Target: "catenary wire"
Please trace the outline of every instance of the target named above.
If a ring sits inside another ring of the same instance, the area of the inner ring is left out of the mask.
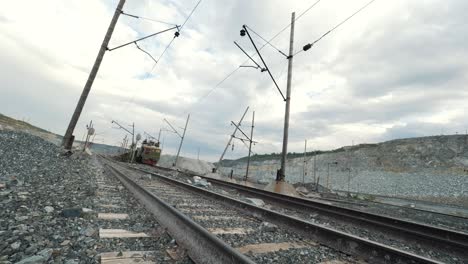
[[[247,28],[249,28],[249,30],[260,38],[267,44],[269,45],[276,50],[281,54],[285,56],[286,57],[288,57],[285,53],[275,46],[269,41],[264,38],[250,27],[251,26],[246,25]]]
[[[153,71],[157,64],[160,60],[162,57],[166,52],[169,48],[175,39],[176,37],[174,36],[165,48],[158,58],[155,62],[155,64],[154,64],[152,69],[151,72]]]
[[[194,105],[198,104],[211,94],[215,90],[241,68],[239,66],[232,71],[228,74],[202,97],[196,101]],[[290,23],[282,29],[271,38],[264,44],[258,50],[262,50],[267,44],[272,45],[271,42],[279,36],[283,32],[291,26],[291,23]],[[317,5],[321,0],[318,0],[296,17],[295,22]],[[133,15],[125,13],[122,10],[122,14],[136,18],[138,18],[150,20],[171,25],[176,25],[174,24],[165,22],[153,19],[146,18]],[[152,72],[159,61],[171,45],[175,38],[173,38],[156,61],[151,71]],[[201,0],[199,0],[191,12],[182,25],[179,30],[179,32],[187,22],[201,2]],[[241,64],[245,64],[248,60],[247,60]],[[255,52],[252,56],[256,56]],[[254,30],[249,27],[252,31]],[[254,33],[258,35],[255,31]]]
[[[130,14],[126,13],[123,11],[121,11],[121,14],[124,15],[138,19],[141,19],[150,21],[164,24],[168,25],[172,25],[173,26],[177,25],[177,24],[166,22],[164,21],[151,18],[144,17]]]
[[[166,22],[163,21],[150,18],[142,17],[141,16],[138,18],[146,20],[160,23],[170,25],[177,25],[177,24]]]
[[[238,67],[229,73],[219,82],[211,89],[204,95],[197,100],[191,107],[192,107],[198,104],[202,101],[207,97],[223,83],[228,79],[236,72],[242,67]],[[261,50],[269,43],[275,39],[283,32],[291,26],[291,23],[290,23],[282,29],[277,33],[268,41],[259,48],[259,50]],[[320,2],[322,0],[319,0],[315,2],[305,10],[299,15],[296,17],[294,21],[296,21],[306,14],[308,12]],[[242,63],[241,66],[250,60],[248,59]],[[252,57],[257,55],[258,54],[254,53],[251,55]]]
[[[279,83],[282,79],[283,75],[287,72],[286,69],[288,65],[288,63],[285,63],[283,60],[284,64],[284,65],[277,78]],[[267,96],[266,101],[265,105],[264,103],[263,105],[270,106],[270,103],[272,98],[272,94],[270,92]]]
[[[239,67],[232,71],[227,75],[219,82],[209,91],[196,102],[198,103],[200,102],[207,97],[218,87],[225,81],[230,77],[237,71],[238,71],[240,67]]]
[[[251,57],[250,56],[235,40],[234,43],[248,58],[255,64],[257,69],[262,67]],[[247,66],[243,66],[241,67],[245,67]]]
[[[153,61],[157,62],[155,58],[148,52],[141,48],[137,43],[136,41],[135,43],[134,43],[139,50],[145,53],[149,56],[150,56]]]
[[[182,29],[192,15],[201,2],[203,0],[199,0],[198,2],[192,10],[190,14],[188,16],[184,22],[181,26],[180,29]]]
[[[174,40],[176,38],[174,37],[166,47],[163,52],[158,58],[153,66],[150,72],[151,74],[155,68],[155,67],[161,58],[170,46]],[[178,32],[180,32],[181,28],[185,25],[198,6],[200,4],[201,0],[199,0],[195,7],[194,7],[189,15],[186,19],[181,27],[180,26]],[[133,15],[127,14],[122,11],[121,12],[122,14],[136,18],[149,19]],[[126,109],[128,106],[128,105],[133,103],[136,91],[132,96],[131,102],[126,104],[124,108]],[[173,25],[177,26],[176,24],[171,24],[169,25]],[[158,21],[154,20],[156,22],[160,22],[162,21]],[[151,55],[147,53],[149,55],[154,59]]]
[[[178,34],[176,35],[174,35],[174,36],[165,48],[161,54],[156,61],[151,71],[152,72],[162,57],[170,47],[174,41],[177,36],[178,38]],[[185,25],[188,21],[201,2],[203,0],[199,0],[195,6],[185,20],[183,24],[179,27],[178,26],[178,31],[175,33],[180,33],[180,32]]]
[[[200,103],[203,100],[207,97],[217,88],[225,81],[229,78],[242,67],[242,65],[232,71],[228,74],[219,82],[210,90],[195,103],[196,104]],[[284,69],[287,67],[284,67],[280,74],[280,77],[278,78],[281,78],[284,72]],[[287,66],[287,64],[284,65]]]
[[[371,4],[377,0],[371,0],[352,14],[329,30],[322,35],[317,39],[311,43],[309,44],[312,46],[318,42],[333,31],[335,30],[351,19],[353,17],[359,13]],[[294,55],[298,54],[304,51],[302,48],[301,50],[297,51]]]
[[[319,0],[315,2],[309,7],[299,15],[296,17],[294,21],[296,21],[298,20],[309,11],[318,4],[321,0]],[[277,38],[279,35],[291,26],[291,23],[290,23],[282,29],[269,40],[268,42],[270,42]]]

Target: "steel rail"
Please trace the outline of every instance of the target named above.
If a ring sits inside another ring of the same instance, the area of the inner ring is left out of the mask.
[[[372,200],[373,201],[367,201],[365,202],[379,205],[383,205],[391,207],[400,208],[410,209],[416,211],[424,212],[436,215],[452,217],[453,218],[457,218],[461,220],[468,220],[468,216],[458,215],[452,213],[448,213],[415,207],[411,207],[409,208],[406,206],[393,204],[385,202]],[[424,203],[427,201],[421,200],[421,201],[389,196],[385,195],[380,195],[370,194],[373,196],[380,198],[401,199],[407,201],[407,203],[415,203],[420,202]],[[345,203],[356,204],[356,202],[344,199],[340,199],[329,197],[321,197],[320,200],[325,200],[333,202],[341,203]],[[368,195],[367,193],[349,192],[350,194],[359,195]],[[337,192],[343,193],[348,193],[347,191],[339,190]]]
[[[112,174],[143,204],[147,210],[153,214],[160,224],[167,228],[170,235],[176,239],[177,243],[184,247],[192,260],[197,263],[209,264],[220,263],[244,263],[253,264],[254,262],[228,245],[195,222],[159,198],[136,183],[115,168],[108,164],[106,164]]]
[[[305,237],[345,253],[356,256],[361,256],[371,263],[443,263],[437,261],[395,248],[336,230],[309,222],[305,221],[301,219],[283,214],[234,199],[230,197],[182,182],[156,173],[138,169],[143,172],[150,174],[165,182],[175,185],[185,189],[211,198],[224,203],[228,206],[235,207],[251,215],[268,219],[268,221],[298,233]],[[129,167],[131,170],[136,168]]]
[[[463,220],[468,219],[468,217],[452,214],[445,213],[417,208],[410,208],[402,206],[380,202],[373,201],[370,203],[378,204],[382,204],[386,206],[390,206],[392,207],[409,209],[428,213],[436,215],[445,216],[456,218]],[[187,177],[192,176],[198,176],[206,179],[211,180],[222,183],[226,183],[229,187],[236,188],[239,186],[245,186],[230,182],[209,177],[192,172],[182,171],[178,171],[184,173]],[[366,204],[352,201],[321,197],[316,199],[327,201],[335,202],[343,204],[366,205]],[[169,171],[175,171],[175,169],[158,166],[154,166],[158,169]],[[379,195],[379,197],[383,197],[394,198],[390,196]],[[250,189],[257,190],[261,189],[249,187]],[[354,194],[366,194],[364,193],[359,193],[355,192]],[[307,199],[303,199],[301,200],[311,201]]]
[[[387,233],[390,232],[396,236],[404,239],[405,242],[412,243],[416,242],[433,248],[442,249],[459,256],[468,262],[468,234],[461,232],[444,228],[408,221],[396,218],[357,210],[329,204],[324,202],[309,200],[267,191],[208,177],[201,175],[196,175],[214,183],[229,188],[233,188],[243,193],[248,194],[267,201],[281,204],[288,208],[297,208],[301,210],[314,210],[329,216],[354,223],[370,225],[370,227]],[[133,167],[128,167],[142,172],[154,174],[153,172]],[[168,171],[170,171],[174,169],[161,168]]]

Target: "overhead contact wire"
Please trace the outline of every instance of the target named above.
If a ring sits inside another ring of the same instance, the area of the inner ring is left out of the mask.
[[[201,2],[203,0],[199,0],[198,2],[192,10],[191,12],[184,22],[181,26],[180,29],[182,29],[192,15]]]
[[[138,17],[145,20],[146,20],[160,23],[168,25],[177,25],[177,24],[166,22],[163,21],[150,18],[142,17]]]
[[[200,99],[197,103],[201,102],[201,101],[207,97],[218,87],[229,78],[238,70],[239,70],[239,67],[238,67],[227,75],[226,75],[224,79],[223,79],[219,82],[207,93],[202,97]]]
[[[145,53],[153,59],[153,61],[157,62],[157,61],[151,54],[140,47],[137,43],[136,41],[135,43],[136,47],[140,50]]]
[[[326,36],[341,26],[348,21],[353,17],[369,6],[371,4],[377,0],[372,0],[368,2],[368,3],[364,5],[352,14],[332,28],[326,32],[317,39],[311,43],[309,44],[312,46],[314,45],[321,40]],[[295,57],[295,55],[304,51],[303,49],[302,49],[298,51],[294,54]]]
[[[195,6],[187,17],[182,25],[178,27],[178,30],[172,39],[165,48],[161,54],[158,58],[153,67],[151,71],[152,72],[162,57],[170,47],[172,44],[175,38],[179,36],[178,32],[179,33],[180,33],[182,29],[188,21],[195,11],[201,2],[203,0],[199,0]]]
[[[294,22],[298,20],[309,11],[318,4],[321,0],[318,0],[308,8],[295,18]],[[270,42],[277,38],[279,35],[291,26],[291,24],[290,22],[287,26],[282,29],[269,40],[268,42]],[[260,49],[261,49],[264,47],[262,46]]]
[[[138,19],[142,19],[155,22],[164,24],[174,26],[178,25],[176,24],[167,22],[155,19],[144,17],[139,16],[126,13],[123,11],[121,11],[121,14],[124,15]]]
[[[219,82],[206,94],[194,103],[194,105],[198,104],[201,100],[203,100],[207,97],[223,83],[228,79],[236,72],[241,68],[239,66],[232,71],[228,74]],[[294,21],[296,21],[306,14],[308,12],[320,2],[322,0],[318,0],[296,17]],[[282,29],[276,34],[268,41],[266,42],[270,42],[277,38],[279,35],[291,26],[290,22],[287,26]],[[268,43],[264,43],[258,50],[262,50],[267,44]],[[242,63],[241,66],[250,60],[248,59]],[[256,53],[254,53],[250,56],[252,57],[256,55]]]
[[[285,53],[275,46],[269,41],[264,38],[259,34],[255,31],[249,26],[246,25],[246,27],[248,27],[250,31],[256,35],[264,41],[265,43],[269,45],[280,53],[286,57],[288,57]]]

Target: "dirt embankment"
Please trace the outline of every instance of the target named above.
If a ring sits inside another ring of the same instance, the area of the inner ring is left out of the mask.
[[[61,136],[48,131],[30,124],[24,121],[19,120],[0,114],[0,130],[15,131],[19,131],[33,135],[37,136],[44,139],[57,145],[61,142],[62,138]]]

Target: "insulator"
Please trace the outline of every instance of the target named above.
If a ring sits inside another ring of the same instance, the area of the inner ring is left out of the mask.
[[[242,37],[246,35],[246,31],[243,29],[241,29],[240,32],[240,36],[242,36]]]
[[[307,44],[303,47],[303,51],[305,51],[309,50],[312,46],[312,44]]]
[[[177,30],[174,34],[174,37],[178,37],[180,34]]]

